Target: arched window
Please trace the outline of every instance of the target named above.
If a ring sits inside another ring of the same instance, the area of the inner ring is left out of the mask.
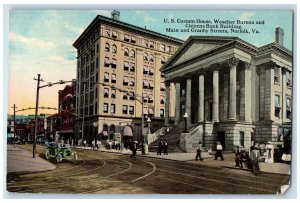
[[[129,54],[130,57],[135,57],[135,51],[132,49]]]
[[[116,45],[112,45],[112,53],[117,53],[117,46]]]
[[[124,56],[129,56],[129,51],[126,47],[124,50]]]
[[[105,45],[105,51],[108,52],[110,51],[110,46],[107,42]]]
[[[166,58],[164,57],[162,57],[161,62],[161,64],[165,64],[166,62]]]
[[[146,52],[143,57],[144,61],[148,61],[148,54]]]

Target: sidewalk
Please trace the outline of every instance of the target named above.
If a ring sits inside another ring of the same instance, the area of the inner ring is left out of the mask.
[[[37,172],[51,170],[55,169],[56,167],[55,165],[39,157],[37,153],[35,158],[33,158],[33,154],[28,151],[17,147],[19,146],[17,144],[15,149],[13,145],[7,145],[7,173],[11,173],[30,172]]]
[[[233,153],[225,153],[223,154],[224,158],[224,161],[221,161],[220,158],[218,160],[214,160],[214,156],[209,154],[208,152],[202,152],[202,156],[204,160],[205,161],[195,161],[196,152],[190,153],[170,153],[167,155],[157,155],[157,153],[153,152],[149,152],[149,154],[147,155],[142,155],[141,151],[137,151],[137,156],[145,156],[154,158],[172,160],[181,161],[185,161],[191,163],[195,163],[197,164],[204,165],[212,167],[221,167],[238,170],[246,170],[248,169],[237,167],[235,166],[234,155]],[[260,166],[261,172],[270,173],[282,174],[286,175],[290,175],[290,165],[282,163],[268,163],[260,162]],[[122,151],[118,151],[114,149],[109,150],[103,147],[101,147],[99,151],[111,153],[128,154],[128,155],[132,153],[128,148],[128,150],[124,149]],[[92,148],[90,147],[85,147],[87,148],[83,148],[83,150],[92,150]],[[82,147],[75,147],[79,149]]]

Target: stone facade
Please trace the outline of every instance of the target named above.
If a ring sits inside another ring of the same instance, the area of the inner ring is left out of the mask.
[[[241,145],[248,148],[255,142],[279,141],[279,129],[286,124],[291,124],[292,78],[292,53],[277,43],[273,43],[260,47],[256,47],[237,38],[223,37],[210,37],[192,36],[185,43],[162,68],[162,72],[166,74],[166,83],[174,83],[176,96],[175,111],[175,124],[183,120],[183,114],[188,113],[187,122],[193,124],[198,123],[198,133],[192,132],[182,134],[180,146],[184,151],[189,151],[197,144],[198,140],[202,141],[204,146],[214,149],[217,141],[221,142],[226,150],[231,150],[234,145]]]

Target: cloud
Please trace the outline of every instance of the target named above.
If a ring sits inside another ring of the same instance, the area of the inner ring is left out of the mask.
[[[65,28],[70,31],[80,35],[84,30],[84,28],[75,26],[70,24],[66,22],[63,23]]]
[[[243,12],[241,16],[240,15],[239,20],[248,21],[249,21],[251,17],[255,15],[255,13],[253,12]]]
[[[47,58],[49,61],[58,63],[58,65],[74,65],[76,64],[76,60],[75,59],[73,60],[69,60],[64,58],[60,56],[52,56]]]
[[[152,17],[145,11],[136,11],[136,14],[144,16],[143,17],[143,19],[145,23],[150,23],[157,22],[157,19]]]
[[[54,43],[52,42],[43,41],[43,40],[35,38],[28,38],[24,36],[16,34],[17,33],[11,32],[9,34],[9,41],[12,42],[19,42],[23,43],[27,45],[34,46],[41,48],[54,48],[56,47]]]

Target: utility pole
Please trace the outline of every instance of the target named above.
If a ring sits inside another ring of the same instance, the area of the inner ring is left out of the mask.
[[[82,149],[83,143],[84,139],[83,141],[84,135],[84,124],[85,110],[85,96],[86,92],[85,94],[86,88],[86,83],[82,84],[84,85],[84,89],[83,92],[84,96],[83,101],[83,106],[82,121],[82,134],[81,147]]]
[[[40,81],[44,81],[39,77],[42,75],[38,74],[38,78],[36,79],[35,77],[34,80],[37,80],[37,85],[36,100],[35,116],[35,130],[34,134],[33,147],[33,158],[35,158],[36,149],[36,145],[37,129],[37,119],[38,121],[37,117],[38,113],[39,99],[39,93],[40,85]]]
[[[13,115],[14,123],[14,137],[13,141],[14,145],[14,149],[16,146],[15,147],[15,142],[16,128],[16,118],[15,120],[16,108],[17,108],[15,104],[14,105],[12,108],[14,109],[14,117]]]

